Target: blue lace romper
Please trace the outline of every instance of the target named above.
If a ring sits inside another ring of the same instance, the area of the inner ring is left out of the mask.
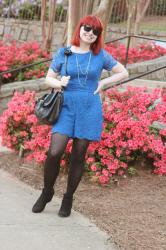
[[[101,99],[99,94],[94,95],[94,92],[97,88],[101,75],[103,69],[111,71],[113,67],[117,64],[117,61],[107,52],[103,49],[95,56],[92,51],[84,53],[83,54],[74,52],[68,57],[67,70],[68,75],[70,75],[70,79],[67,86],[64,91],[64,100],[63,107],[57,122],[53,125],[52,129],[52,133],[57,132],[61,134],[67,135],[71,138],[87,139],[91,141],[99,141],[101,138],[102,126],[103,120]],[[65,48],[60,48],[54,56],[52,61],[50,67],[54,72],[59,72],[60,76],[65,76],[65,69],[64,65],[65,61],[65,56],[64,54]],[[84,72],[86,71],[90,54],[91,52],[91,59],[88,73],[87,77],[87,81],[85,81],[85,76]],[[78,74],[76,59],[77,55],[78,63],[82,69],[79,72],[79,79]]]

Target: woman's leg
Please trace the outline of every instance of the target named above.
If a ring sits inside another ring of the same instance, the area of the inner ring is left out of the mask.
[[[60,161],[63,154],[67,145],[69,138],[68,136],[56,133],[51,135],[51,141],[44,167],[44,187],[42,193],[35,204],[34,205],[32,209],[33,212],[38,213],[43,211],[47,203],[47,202],[51,201],[52,198],[54,194],[54,190],[53,187],[60,170]]]
[[[61,207],[59,211],[59,215],[63,217],[66,217],[70,215],[71,211],[73,195],[77,188],[82,176],[84,171],[84,167],[85,157],[89,143],[89,141],[85,139],[79,139],[75,138],[73,141],[73,144],[71,156],[71,162],[69,170],[68,178],[67,189],[66,193],[64,194],[64,198],[63,198]]]
[[[48,190],[52,189],[55,183],[57,177],[59,173],[60,168],[60,164],[61,158],[64,152],[68,142],[69,138],[68,136],[59,134],[58,133],[54,133],[51,137],[51,141],[49,149],[45,163],[44,168],[44,188]]]

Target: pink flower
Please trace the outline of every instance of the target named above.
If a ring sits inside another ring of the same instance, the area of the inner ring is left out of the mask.
[[[62,167],[66,166],[64,165],[66,164],[64,159],[62,159],[61,161],[61,165],[60,163],[61,167]]]
[[[109,179],[109,177],[101,175],[100,177],[99,175],[99,181],[101,184],[105,184],[108,183]]]
[[[124,172],[123,170],[119,170],[118,173],[119,176],[121,176],[125,173]]]
[[[103,176],[108,177],[109,177],[109,172],[105,169],[103,169],[102,172]]]
[[[90,157],[89,157],[86,162],[89,164],[94,163],[94,158]]]
[[[93,172],[96,172],[97,170],[97,168],[95,164],[92,164],[94,165],[90,165],[92,166],[90,167]]]

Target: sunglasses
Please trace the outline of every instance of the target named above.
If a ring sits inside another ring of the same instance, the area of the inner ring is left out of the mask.
[[[92,30],[93,34],[96,36],[97,36],[102,32],[100,30],[87,25],[83,25],[84,31],[89,32]]]

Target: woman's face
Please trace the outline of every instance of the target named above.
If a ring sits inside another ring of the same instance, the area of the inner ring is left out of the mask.
[[[83,25],[85,26],[81,26],[80,31],[80,38],[83,42],[87,44],[91,44],[95,42],[98,36],[98,32],[99,33],[97,29],[90,28],[92,27],[89,25]]]

